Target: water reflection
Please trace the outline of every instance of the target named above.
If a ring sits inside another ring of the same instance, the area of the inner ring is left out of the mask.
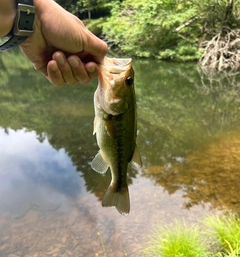
[[[146,76],[141,78],[142,83],[137,95],[145,95],[139,98],[139,136],[141,141],[145,140],[144,149],[146,168],[143,175],[150,178],[163,187],[169,194],[173,194],[180,190],[185,198],[184,207],[186,208],[205,203],[211,203],[212,208],[239,211],[240,203],[237,191],[239,167],[238,156],[240,152],[239,138],[240,116],[240,105],[239,101],[240,91],[239,74],[229,77],[216,75],[209,77],[198,68],[193,69],[190,65],[180,65],[171,67],[167,64],[160,64],[159,69],[159,81],[154,80],[154,84],[148,87],[142,84],[148,85]],[[155,67],[148,64],[145,68],[148,75]]]
[[[4,212],[9,211],[13,211],[15,215],[21,215],[27,211],[30,206],[37,206],[41,209],[54,209],[62,203],[64,198],[78,198],[81,193],[84,189],[84,180],[79,178],[71,161],[63,148],[57,151],[53,148],[46,139],[40,143],[36,138],[36,133],[23,130],[14,131],[11,129],[4,130],[0,128],[1,147],[0,150],[0,165],[1,169],[0,176],[0,211]]]
[[[184,218],[189,222],[194,222],[201,216],[214,210],[226,208],[236,210],[240,208],[237,194],[240,144],[239,140],[240,110],[238,77],[234,77],[232,81],[210,79],[192,64],[169,64],[152,61],[134,61],[138,110],[138,144],[144,165],[144,171],[139,174],[130,171],[128,175],[131,203],[131,214],[126,218],[118,214],[114,208],[102,208],[100,201],[110,182],[110,172],[103,176],[94,172],[90,167],[90,163],[98,150],[93,132],[93,95],[97,81],[87,86],[55,88],[51,85],[39,74],[35,72],[18,51],[0,54],[0,90],[0,212],[0,257],[12,254],[19,256],[93,256],[97,253],[103,254],[97,231],[101,232],[109,256],[122,256],[126,252],[131,256],[142,256],[139,252],[143,243],[147,241],[146,235],[157,222],[170,223],[176,218]]]
[[[239,212],[240,208],[240,202],[238,189],[240,181],[239,182],[240,152],[240,135],[239,131],[232,131],[227,134],[223,134],[217,139],[205,143],[205,145],[188,154],[184,159],[172,158],[172,161],[162,166],[151,166],[145,169],[145,176],[152,179],[159,185],[165,188],[169,194],[174,194],[176,191],[181,190],[185,199],[184,203],[184,207],[188,209],[192,208],[195,205],[211,203],[211,208],[223,210],[232,210],[235,212]]]

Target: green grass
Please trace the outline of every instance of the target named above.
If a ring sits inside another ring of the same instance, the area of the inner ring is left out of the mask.
[[[179,222],[175,222],[173,226],[169,227],[158,227],[150,241],[150,245],[143,251],[146,257],[218,257],[240,257],[240,219],[236,215],[230,214],[223,217],[215,216],[209,217],[203,221],[204,226],[188,226]]]
[[[240,242],[240,220],[236,215],[232,214],[229,214],[223,217],[214,216],[207,218],[204,222],[208,227],[213,228],[207,232],[210,237],[215,241],[218,246],[218,247],[222,253],[223,254],[218,256],[239,256],[240,254],[240,248],[239,250]]]
[[[240,257],[240,218],[233,214],[229,214],[224,216],[212,216],[207,218],[203,221],[201,226],[199,225],[189,226],[182,222],[175,221],[172,226],[161,226],[157,227],[155,232],[152,236],[148,247],[143,250],[141,256],[148,257]],[[101,255],[96,252],[96,256],[108,257],[103,239],[99,231],[97,234],[100,240],[102,251]],[[127,254],[123,255],[127,257]]]
[[[149,247],[144,251],[151,255],[146,256],[161,257],[159,256],[168,257],[203,257],[207,256],[206,253],[206,248],[201,237],[201,234],[198,227],[196,226],[187,227],[185,224],[181,224],[177,222],[175,222],[172,228],[164,227],[159,227],[156,232],[152,239]]]

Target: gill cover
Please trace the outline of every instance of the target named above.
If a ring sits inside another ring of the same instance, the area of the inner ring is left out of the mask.
[[[134,83],[134,73],[132,67],[132,58],[111,58],[105,57],[103,64],[99,64],[99,80],[97,98],[99,105],[105,112],[109,114],[116,115],[125,112],[129,107],[131,103],[130,97],[133,92],[133,88],[132,87]]]

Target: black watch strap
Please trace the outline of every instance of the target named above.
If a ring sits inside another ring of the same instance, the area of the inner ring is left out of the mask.
[[[0,51],[8,50],[12,48],[20,45],[26,38],[32,34],[33,30],[33,26],[35,15],[35,11],[34,4],[33,0],[14,0],[16,1],[16,5],[17,11],[13,26],[11,30],[6,36],[10,38],[4,43],[5,44],[0,45]]]

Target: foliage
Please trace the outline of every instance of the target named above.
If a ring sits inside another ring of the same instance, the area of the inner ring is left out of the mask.
[[[198,14],[198,8],[189,1],[166,0],[134,1],[125,0],[120,3],[116,1],[113,9],[112,10],[112,16],[108,19],[107,23],[103,24],[103,31],[110,43],[117,45],[122,51],[141,57],[153,57],[161,59],[180,60],[191,60],[199,58],[198,47],[198,41],[197,36],[200,32],[200,29],[194,24],[195,18]],[[180,28],[180,26],[192,19],[193,25],[190,27],[187,26]]]
[[[200,62],[201,66],[206,66],[220,71],[225,70],[230,70],[234,71],[240,69],[239,61],[240,55],[239,46],[239,42],[240,30],[238,29],[240,24],[239,14],[240,12],[240,7],[236,0],[231,0],[223,1],[216,1],[218,2],[214,5],[214,9],[210,9],[206,16],[206,22],[203,28],[205,35],[202,39],[201,46],[205,49]]]
[[[143,251],[150,254],[149,256],[156,257],[219,257],[238,257],[240,252],[239,246],[240,240],[240,221],[235,214],[231,214],[221,217],[215,215],[205,219],[203,223],[209,227],[209,230],[204,231],[198,226],[188,226],[179,222],[175,222],[172,227],[158,227],[150,242],[150,246]],[[210,249],[206,249],[210,247]]]
[[[206,253],[206,246],[200,242],[203,240],[200,237],[201,233],[200,232],[199,227],[195,226],[190,227],[185,224],[181,225],[179,222],[175,222],[172,228],[166,227],[159,227],[155,235],[152,240],[150,247],[145,250],[151,254],[151,256],[160,257],[160,256],[169,257],[203,257],[207,256]]]
[[[239,27],[240,23],[239,15],[240,11],[239,5],[237,0],[204,0],[200,1],[196,0],[151,0],[147,1],[141,0],[114,0],[110,1],[102,0],[55,0],[65,8],[82,19],[91,19],[93,13],[97,10],[98,13],[95,18],[100,18],[97,22],[97,26],[91,26],[88,28],[98,35],[102,35],[102,30],[110,47],[122,53],[139,57],[154,57],[162,60],[185,61],[199,60],[203,55],[203,50],[206,46],[206,40],[209,40],[225,27],[229,27],[232,29]],[[101,18],[106,18],[104,17],[109,16],[107,20]]]
[[[217,239],[217,242],[221,251],[228,252],[233,252],[235,251],[238,255],[240,252],[240,248],[239,250],[240,242],[240,220],[237,216],[233,214],[229,214],[228,216],[220,217],[216,216],[210,217],[205,220],[205,223],[212,228],[214,229],[208,232],[213,238]]]
[[[97,17],[101,17],[106,15],[107,13],[108,15],[108,9],[106,6],[107,0],[54,0],[57,2],[67,10],[82,19],[91,19],[92,17],[92,13],[100,12],[97,15]]]
[[[98,18],[100,19],[90,20],[86,20],[84,21],[84,25],[94,34],[97,36],[101,36],[102,34],[102,23],[106,22],[105,21],[105,18]]]

